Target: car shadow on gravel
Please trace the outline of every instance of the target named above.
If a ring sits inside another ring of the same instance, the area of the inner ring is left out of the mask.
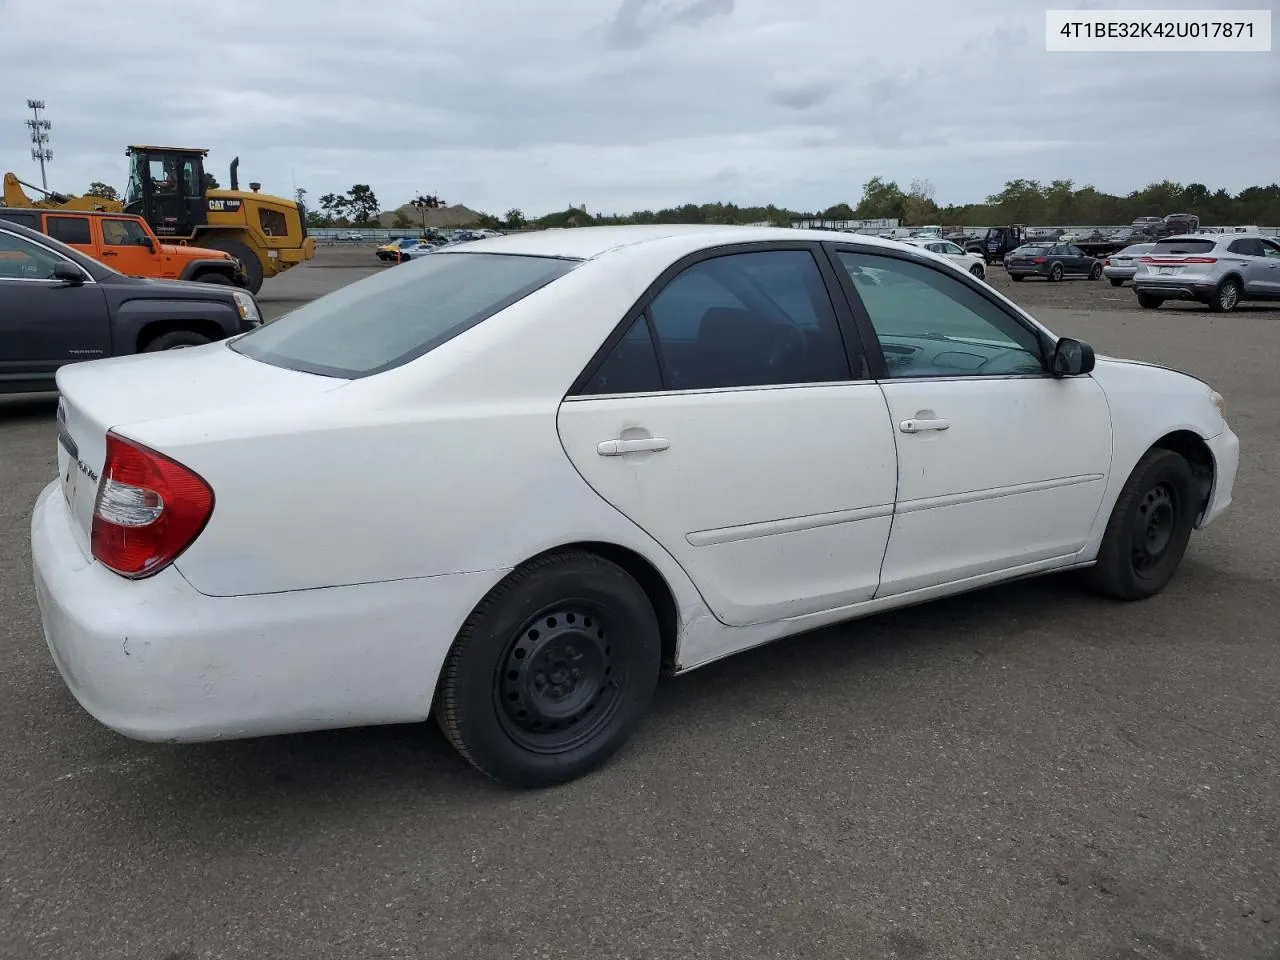
[[[10,396],[0,396],[0,424],[52,418],[56,415],[58,396],[56,392],[34,394],[17,394]]]
[[[105,786],[116,795],[104,798],[117,824],[122,819],[149,833],[159,820],[175,831],[192,817],[234,824],[250,814],[258,825],[303,817],[345,816],[359,808],[363,815],[431,797],[431,804],[456,810],[523,802],[518,797],[547,797],[548,791],[525,792],[494,783],[468,767],[431,720],[424,723],[357,728],[209,744],[160,745],[125,743],[111,753],[132,768],[127,785]],[[575,797],[579,790],[610,789],[589,785],[601,777],[625,777],[643,765],[645,750],[668,743],[709,710],[728,726],[749,726],[783,690],[806,688],[816,714],[839,710],[840,683],[894,674],[896,683],[910,682],[912,671],[938,669],[939,659],[955,664],[981,658],[1039,626],[1059,608],[1083,597],[1069,577],[1046,577],[991,588],[816,631],[746,651],[677,678],[664,678],[638,737],[600,773],[549,791]]]

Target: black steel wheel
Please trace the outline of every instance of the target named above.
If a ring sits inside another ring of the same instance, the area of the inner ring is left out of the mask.
[[[1169,450],[1153,448],[1139,461],[1122,489],[1108,522],[1095,566],[1085,572],[1096,590],[1120,600],[1140,600],[1156,594],[1171,580],[1185,553],[1200,506],[1196,494],[1197,486],[1190,465],[1181,455]]]
[[[620,567],[594,554],[575,551],[541,557],[513,571],[484,598],[463,626],[443,666],[435,704],[436,718],[449,740],[473,766],[493,778],[517,787],[542,787],[574,779],[602,765],[630,737],[652,698],[661,662],[661,643],[657,617],[643,588]]]

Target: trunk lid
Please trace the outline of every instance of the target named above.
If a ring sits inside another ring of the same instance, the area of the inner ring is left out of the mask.
[[[106,433],[113,428],[234,407],[257,406],[328,392],[346,385],[350,381],[294,371],[261,363],[233,351],[222,341],[198,347],[72,364],[59,368],[56,379],[60,397],[57,414],[59,482],[74,519],[74,533],[85,555],[89,557],[93,510],[105,460]]]

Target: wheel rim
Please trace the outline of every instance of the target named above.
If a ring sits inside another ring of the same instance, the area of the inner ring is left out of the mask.
[[[1162,483],[1150,488],[1139,502],[1132,529],[1131,548],[1131,560],[1134,571],[1140,575],[1147,574],[1164,559],[1173,540],[1177,528],[1178,512],[1178,503],[1175,491],[1167,484]]]
[[[1239,296],[1239,291],[1237,287],[1234,283],[1227,283],[1222,288],[1220,292],[1220,304],[1224,310],[1230,310],[1234,308],[1238,302]]]
[[[1061,279],[1062,274],[1062,270],[1060,266],[1056,265],[1051,269],[1051,275],[1052,279],[1057,280]]]
[[[583,744],[608,722],[620,703],[619,693],[627,671],[614,646],[607,616],[593,604],[574,602],[551,606],[526,622],[508,644],[495,677],[494,692],[500,720],[505,731],[519,746],[538,753],[562,753]]]

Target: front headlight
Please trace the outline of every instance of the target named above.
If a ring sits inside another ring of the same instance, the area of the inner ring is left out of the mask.
[[[241,319],[255,326],[263,322],[255,300],[252,295],[244,291],[233,291],[233,297],[237,306]]]
[[[1221,394],[1214,390],[1210,389],[1209,392],[1211,400],[1225,421],[1226,405],[1225,399]]]

